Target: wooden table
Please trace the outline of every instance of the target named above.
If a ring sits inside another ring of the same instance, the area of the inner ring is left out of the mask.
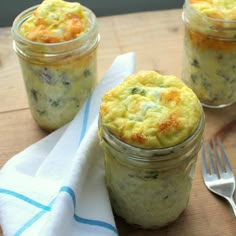
[[[183,38],[183,24],[181,18],[181,9],[176,10],[159,11],[104,17],[98,19],[101,37],[101,41],[98,52],[98,72],[100,79],[117,55],[131,51],[136,52],[137,62],[137,70],[155,70],[164,74],[172,74],[181,77]],[[47,135],[47,133],[40,129],[32,118],[28,106],[22,78],[17,58],[12,48],[12,41],[10,33],[10,28],[0,28],[0,144],[0,167],[15,154]],[[199,158],[197,165],[195,177],[189,205],[177,222],[163,229],[154,231],[147,231],[135,229],[129,226],[119,219],[116,220],[120,235],[135,236],[222,236],[236,236],[236,220],[233,215],[229,205],[223,200],[210,193],[204,186],[201,175],[200,160]],[[205,139],[209,139],[213,137],[217,134],[221,136],[233,168],[236,174],[236,105],[227,108],[218,110],[209,109],[205,109],[206,120]]]

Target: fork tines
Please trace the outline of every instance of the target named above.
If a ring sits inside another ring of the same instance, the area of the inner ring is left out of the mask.
[[[207,188],[212,192],[220,196],[225,198],[230,204],[233,210],[235,218],[236,216],[236,205],[233,198],[235,190],[235,177],[225,152],[222,144],[219,138],[217,138],[217,143],[212,139],[212,146],[208,142],[207,148],[208,150],[206,155],[205,145],[202,146],[202,173],[204,182]],[[217,149],[221,149],[220,150],[221,155],[220,156]],[[224,165],[221,164],[224,163]],[[206,167],[209,166],[209,168]],[[215,158],[215,163],[214,161]]]
[[[221,155],[220,156],[219,153],[216,146],[217,146],[215,140],[213,139],[210,145],[210,142],[208,142],[207,146],[209,158],[209,167],[210,173],[211,175],[216,174],[222,175],[224,173],[232,173],[232,169],[229,162],[222,143],[219,137],[217,137],[217,141],[218,145]],[[206,153],[205,149],[205,145],[203,145],[202,148],[202,167],[203,175],[207,175],[209,173],[207,169]],[[214,163],[214,156],[216,161],[215,160],[216,166]],[[224,165],[221,164],[224,163]],[[222,162],[221,160],[222,157]]]

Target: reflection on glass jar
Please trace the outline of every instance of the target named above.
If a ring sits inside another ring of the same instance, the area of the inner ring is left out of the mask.
[[[185,209],[189,199],[194,171],[197,158],[197,154],[200,148],[204,126],[204,117],[202,113],[201,119],[197,128],[192,136],[182,143],[173,147],[158,149],[147,149],[135,147],[127,144],[119,140],[100,124],[100,130],[101,146],[104,148],[105,158],[106,182],[110,196],[112,205],[115,212],[129,223],[142,228],[157,228],[162,227],[176,220]]]
[[[184,50],[183,61],[183,73],[182,78],[189,87],[195,92],[204,106],[215,108],[228,106],[236,102],[236,19],[236,15],[234,20],[226,18],[227,19],[219,19],[216,17],[220,17],[220,13],[216,12],[213,13],[210,3],[204,3],[204,1],[198,3],[197,7],[193,7],[191,0],[186,0],[183,12],[183,20],[185,24]],[[231,12],[229,8],[227,12]],[[200,7],[202,3],[204,6]]]
[[[83,6],[87,21],[86,31],[76,38],[67,41],[55,43],[51,43],[33,42],[23,37],[20,33],[20,27],[33,13],[38,6],[35,6],[21,13],[15,20],[13,24],[12,31],[14,42],[14,49],[18,55],[30,107],[32,115],[40,127],[50,131],[55,130],[73,119],[95,86],[97,77],[96,66],[96,50],[99,40],[99,36],[97,28],[96,19],[95,15],[87,8]]]

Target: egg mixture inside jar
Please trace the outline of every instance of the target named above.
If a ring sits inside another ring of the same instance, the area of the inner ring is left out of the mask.
[[[204,127],[204,117],[200,102],[195,94],[179,79],[174,76],[165,76],[152,71],[141,71],[127,77],[122,83],[109,91],[103,96],[100,108],[99,127],[99,135],[104,152],[106,176],[106,182],[113,208],[116,214],[122,217],[129,223],[142,228],[151,229],[162,227],[176,220],[184,210],[188,203],[197,156],[201,144]]]
[[[41,127],[49,131],[56,129],[71,121],[82,106],[95,86],[97,77],[96,66],[96,49],[99,41],[99,37],[95,15],[89,9],[77,2],[68,2],[61,0],[44,0],[41,4],[26,10],[17,16],[13,24],[12,31],[14,42],[14,49],[18,55],[32,116]]]
[[[184,50],[183,63],[183,79],[188,86],[192,88],[204,106],[218,108],[228,106],[236,102],[236,1],[232,0],[186,0],[183,13],[183,18],[185,25]]]

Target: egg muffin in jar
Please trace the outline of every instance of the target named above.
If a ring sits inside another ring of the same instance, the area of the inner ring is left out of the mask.
[[[14,42],[14,49],[18,55],[29,103],[30,109],[33,117],[39,126],[49,131],[57,129],[72,120],[90,94],[94,87],[97,79],[96,64],[96,50],[99,41],[99,37],[95,15],[89,9],[77,2],[68,2],[61,0],[44,0],[41,4],[26,10],[17,16],[13,24],[12,31]]]
[[[236,102],[236,2],[233,0],[226,0],[222,1],[216,0],[186,0],[183,13],[183,20],[185,24],[184,52],[183,61],[183,79],[189,87],[191,87],[205,107],[218,108],[228,106]]]
[[[140,227],[149,229],[162,227],[176,220],[185,209],[189,199],[197,156],[201,144],[204,127],[204,117],[201,105],[196,95],[179,79],[174,76],[165,76],[153,71],[141,71],[127,77],[122,83],[109,91],[103,96],[100,108],[99,129],[99,134],[104,152],[106,176],[106,182],[113,208],[116,214],[122,217],[129,223]]]

